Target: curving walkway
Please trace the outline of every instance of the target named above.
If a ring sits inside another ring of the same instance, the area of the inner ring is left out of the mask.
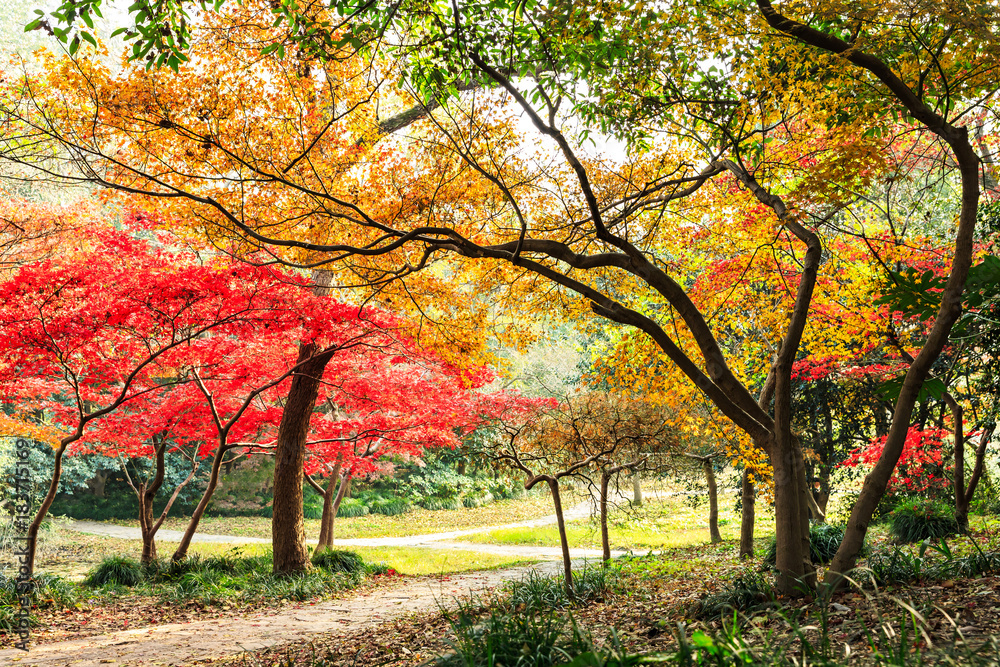
[[[330,601],[314,605],[298,604],[277,611],[271,610],[242,617],[153,626],[31,647],[28,653],[15,649],[0,650],[0,664],[27,667],[179,666],[306,638],[319,633],[350,634],[420,611],[428,611],[451,603],[458,597],[483,592],[511,580],[518,580],[532,570],[546,574],[557,574],[561,564],[548,562],[539,565],[404,581],[401,586],[351,598]]]
[[[560,548],[522,545],[498,545],[462,542],[460,537],[502,529],[546,526],[557,523],[553,514],[541,518],[513,523],[480,527],[454,531],[397,537],[338,539],[335,544],[339,547],[383,547],[402,546],[462,550],[516,556],[543,560],[560,559],[562,555]],[[74,521],[67,525],[68,529],[80,532],[124,539],[142,539],[139,528],[88,521]],[[245,544],[254,543],[271,543],[270,538],[243,537],[195,533],[192,542]],[[564,512],[565,521],[589,517],[593,505],[589,499],[570,508]],[[156,536],[157,541],[180,542],[182,531],[160,529]],[[575,548],[570,550],[572,558],[598,557],[602,554],[599,550]],[[612,555],[620,555],[625,552],[615,551]]]

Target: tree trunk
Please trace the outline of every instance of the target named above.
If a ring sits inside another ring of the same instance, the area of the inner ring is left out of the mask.
[[[958,431],[961,427],[956,428],[955,477],[955,514],[961,533],[968,533],[968,517],[972,500],[979,482],[984,474],[986,449],[995,429],[995,425],[991,424],[985,428],[981,436],[979,444],[976,449],[973,469],[967,485],[964,480],[964,451],[959,455],[958,448],[960,440],[964,448],[964,438],[958,438]],[[960,465],[963,475],[959,475]]]
[[[27,531],[25,549],[27,553],[27,562],[23,564],[27,569],[29,577],[33,576],[38,534],[41,525],[56,495],[61,477],[62,465],[62,458],[69,445],[80,437],[80,430],[78,433],[63,440],[54,453],[54,459],[53,470],[48,491],[37,511],[35,516]]]
[[[740,559],[752,558],[754,550],[753,540],[754,536],[755,510],[755,490],[748,469],[744,468],[741,487],[741,512]]]
[[[345,473],[342,478],[340,474],[341,465],[337,464],[324,493],[323,514],[321,520],[321,528],[316,553],[326,549],[333,549],[335,533],[335,519],[346,488],[346,480],[350,473]]]
[[[638,474],[636,473],[632,475],[633,497],[633,505],[640,508],[643,504],[643,497],[640,479]]]
[[[605,471],[601,475],[599,506],[602,545],[603,565],[605,568],[609,565],[611,558],[607,513],[608,498],[608,490],[610,475]],[[638,477],[633,474],[633,481]]]
[[[563,558],[565,587],[569,598],[573,599],[575,594],[569,546],[562,506],[558,479],[550,476],[543,477],[548,485],[552,495],[554,507],[560,539]]]
[[[140,495],[140,526],[143,546],[140,560],[142,564],[147,565],[157,561],[158,555],[155,540],[155,532],[153,528],[153,514],[152,499],[147,496],[144,484],[143,491]]]
[[[93,496],[96,498],[104,499],[106,496],[105,492],[106,488],[106,483],[110,473],[106,470],[98,470],[91,479],[87,481],[87,485]]]
[[[805,487],[804,465],[798,465],[796,453],[789,438],[775,438],[785,442],[776,442],[772,459],[775,492],[776,564],[778,570],[777,587],[781,593],[792,596],[800,596],[813,587],[815,572],[809,560],[808,508],[804,498],[809,492]]]
[[[221,471],[222,461],[228,448],[221,443],[214,458],[209,480],[201,499],[196,507],[181,539],[171,558],[175,562],[185,558],[198,525],[218,485]]]
[[[279,426],[275,456],[273,513],[272,520],[273,568],[274,573],[287,573],[307,570],[310,565],[305,539],[303,516],[303,486],[307,436],[311,418],[316,402],[323,373],[334,352],[330,351],[318,354],[318,344],[303,342],[300,346],[297,363],[301,364],[293,377]]]
[[[722,542],[722,538],[718,526],[718,503],[716,479],[711,457],[705,457],[702,462],[708,488],[709,500],[709,525],[711,542],[714,544]]]

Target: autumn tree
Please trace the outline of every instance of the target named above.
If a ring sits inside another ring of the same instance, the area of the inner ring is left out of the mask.
[[[768,457],[774,472],[779,588],[790,594],[812,584],[807,518],[810,499],[801,447],[792,430],[791,372],[798,355],[822,259],[822,233],[844,204],[838,195],[877,175],[867,157],[878,154],[878,129],[895,115],[947,145],[962,188],[949,275],[931,331],[910,365],[896,403],[883,456],[869,475],[828,578],[834,582],[853,565],[871,517],[899,455],[916,398],[958,315],[979,204],[979,160],[964,119],[995,92],[996,42],[989,28],[996,12],[989,6],[951,10],[925,3],[781,5],[757,3],[684,3],[639,12],[627,7],[480,2],[405,10],[383,3],[336,7],[339,11],[284,5],[268,11],[275,26],[258,63],[295,63],[300,70],[388,47],[409,67],[402,79],[427,110],[449,101],[430,115],[418,150],[370,163],[356,191],[328,174],[359,173],[322,169],[345,133],[334,88],[309,99],[310,76],[289,77],[285,100],[327,99],[318,123],[306,122],[315,106],[289,104],[269,114],[257,102],[245,117],[212,93],[180,109],[158,103],[150,87],[106,85],[108,77],[85,64],[65,62],[48,85],[65,91],[42,118],[15,99],[4,104],[18,129],[5,139],[5,155],[24,164],[41,163],[35,147],[52,140],[75,159],[58,175],[197,203],[205,216],[291,262],[349,260],[368,283],[406,277],[440,256],[459,255],[486,266],[474,277],[486,284],[508,284],[521,303],[532,303],[528,285],[558,285],[560,293],[532,292],[578,314],[581,299],[600,317],[638,329],[655,341],[662,354]],[[708,316],[693,300],[661,242],[687,233],[692,219],[722,213],[702,205],[698,192],[713,181],[728,181],[743,203],[755,200],[777,229],[759,242],[779,236],[794,249],[796,273],[783,278],[794,297],[779,316],[782,338],[756,378],[740,377]],[[175,90],[206,70],[181,67],[197,29],[180,21],[181,2],[164,2],[157,12],[137,10],[133,55],[178,68]],[[790,163],[770,162],[767,141],[800,114],[809,117],[804,131],[839,132],[844,141],[823,150],[823,159]],[[493,87],[537,130],[540,152],[525,159],[510,124],[481,109],[501,98],[482,92],[459,99],[460,90]],[[212,186],[219,173],[254,179],[300,205],[279,223],[266,208],[279,198]],[[597,128],[625,140],[631,152],[618,162],[587,154],[583,139]],[[289,120],[271,134],[251,133],[261,148],[236,141],[221,125],[253,119]],[[54,18],[64,25],[101,2],[86,0]],[[112,136],[121,150],[109,156],[102,138]],[[789,172],[812,174],[789,189]],[[188,153],[203,160],[200,174],[185,161]],[[171,24],[169,40],[149,25]],[[379,192],[380,208],[358,193]],[[15,94],[39,94],[28,81]],[[120,101],[139,91],[143,105]],[[162,73],[156,90],[165,90],[171,75]],[[59,32],[71,44],[86,35]],[[145,164],[171,165],[153,173]],[[232,160],[232,169],[209,163]],[[285,140],[289,126],[298,140]],[[324,239],[313,228],[331,230]]]
[[[21,416],[40,409],[59,434],[54,441],[55,462],[48,490],[28,530],[32,566],[37,532],[57,492],[64,454],[71,445],[83,438],[91,424],[137,399],[163,391],[179,381],[175,372],[182,355],[209,338],[208,332],[235,337],[266,325],[268,320],[258,301],[266,298],[254,276],[260,270],[248,265],[216,266],[190,263],[178,254],[119,232],[95,230],[91,238],[92,252],[24,266],[2,286],[0,315],[5,351],[2,384],[3,401]],[[29,418],[20,420],[26,433],[35,431]]]

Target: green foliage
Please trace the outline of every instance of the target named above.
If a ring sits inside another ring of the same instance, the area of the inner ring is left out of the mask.
[[[369,508],[361,500],[353,498],[343,498],[337,512],[337,517],[354,517],[363,516],[369,514]]]
[[[621,587],[621,573],[618,567],[607,568],[588,566],[574,573],[574,600],[569,599],[562,576],[547,576],[531,571],[519,581],[506,583],[502,590],[509,595],[509,603],[513,606],[536,610],[560,608],[589,600],[603,600]]]
[[[889,518],[890,532],[899,543],[912,543],[927,539],[936,539],[957,533],[959,529],[952,508],[943,503],[931,500],[909,500],[901,503],[891,512]]]
[[[365,564],[361,556],[354,552],[345,550],[338,550],[324,549],[314,554],[312,558],[313,565],[334,572],[357,573],[365,571]]]
[[[121,556],[112,556],[104,559],[95,567],[90,570],[85,580],[85,584],[95,587],[114,585],[129,587],[135,586],[143,580],[144,576],[142,564],[132,558]]]
[[[909,547],[895,546],[874,551],[867,558],[866,565],[858,579],[871,581],[878,585],[905,583],[925,578],[936,579],[984,576],[1000,572],[1000,551],[984,551],[977,543],[971,542],[975,552],[963,556],[954,553],[949,544],[943,538],[933,543],[929,538],[921,542],[915,554]],[[928,556],[929,550],[934,557]]]
[[[76,585],[58,576],[38,575],[33,580],[33,595],[35,607],[62,609],[74,607],[78,602],[79,598]],[[10,575],[5,571],[0,574],[0,631],[15,631],[20,606],[16,574]],[[32,613],[29,618],[32,627],[37,626],[38,618]]]
[[[514,665],[526,667],[545,667],[566,663],[568,659],[589,652],[593,646],[592,640],[582,633],[575,623],[552,611],[540,614],[530,613],[514,613],[502,606],[490,606],[486,617],[481,619],[480,608],[470,603],[463,603],[454,611],[445,611],[443,615],[449,623],[454,637],[452,641],[453,653],[439,658],[436,664],[443,667],[490,667],[502,665]]]
[[[712,618],[738,611],[747,611],[770,602],[773,598],[773,587],[769,578],[763,570],[748,568],[744,568],[738,572],[730,582],[720,591],[702,600],[698,614],[701,618]]]
[[[843,539],[844,533],[844,527],[836,525],[823,523],[823,524],[810,524],[810,557],[813,563],[827,563],[831,561]],[[777,550],[776,541],[773,537],[764,558],[765,562],[771,565],[775,565]]]
[[[92,571],[84,584],[96,590],[91,595],[103,592],[115,594],[125,585],[140,594],[157,597],[168,603],[199,602],[203,604],[218,604],[230,601],[249,602],[270,599],[306,600],[357,585],[368,570],[361,558],[349,552],[332,552],[340,555],[340,568],[332,567],[335,558],[330,558],[329,565],[290,575],[272,573],[271,555],[244,556],[235,550],[227,554],[203,558],[197,556],[178,561],[158,561],[145,567],[130,559],[108,558]]]
[[[370,513],[391,516],[399,515],[407,513],[412,510],[412,505],[406,500],[402,498],[377,498],[370,503],[369,508]]]
[[[430,510],[454,510],[458,509],[462,506],[460,500],[457,498],[450,498],[428,497],[420,501],[420,505],[425,509]]]

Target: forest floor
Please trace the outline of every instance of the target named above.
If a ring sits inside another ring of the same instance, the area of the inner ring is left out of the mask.
[[[509,580],[519,580],[531,569],[543,572],[557,571],[557,562],[537,565],[452,575],[396,579],[325,602],[291,604],[277,610],[258,611],[234,617],[205,619],[200,616],[189,622],[161,624],[115,631],[76,639],[32,646],[28,653],[15,649],[0,650],[0,664],[46,667],[103,667],[107,665],[188,665],[227,655],[256,650],[276,644],[305,640],[322,633],[332,636],[354,634],[420,612],[431,611],[455,598],[494,588]]]
[[[532,565],[509,566],[497,559],[492,570],[417,576],[380,576],[370,578],[354,590],[336,593],[333,599],[292,602],[277,600],[240,603],[160,605],[155,598],[82,600],[82,604],[40,616],[44,626],[33,635],[31,652],[0,648],[0,664],[47,667],[106,665],[212,665],[216,667],[261,667],[322,664],[327,666],[388,665],[411,667],[450,650],[452,629],[441,607],[456,604],[456,599],[492,601],[530,573],[557,574],[561,564],[554,560]],[[616,643],[629,652],[657,651],[676,646],[677,632],[726,632],[725,621],[700,619],[695,612],[701,601],[761,564],[740,564],[734,540],[721,543],[667,548],[662,553],[620,560],[623,575],[615,591],[564,612],[567,624],[579,624],[599,644]],[[871,652],[870,639],[878,628],[894,626],[901,631],[910,607],[922,614],[921,628],[934,642],[947,641],[956,631],[981,640],[1000,634],[1000,576],[985,576],[939,580],[924,578],[876,592],[848,591],[838,594],[828,618],[832,640],[849,645],[854,652]],[[795,637],[789,618],[813,623],[819,610],[812,600],[777,600],[758,608],[743,626],[762,637]],[[453,548],[492,548],[492,544],[453,546],[452,540],[497,531],[501,526],[489,526],[394,538],[415,552],[428,554]],[[111,537],[65,532],[77,536],[81,553],[108,548],[108,543],[126,544],[120,527],[101,528]],[[975,541],[996,548],[997,530],[984,528]],[[515,524],[543,529],[554,518],[540,517]],[[574,505],[572,517],[588,515],[588,502]],[[534,546],[510,544],[500,545],[526,554]],[[758,540],[758,551],[766,548],[767,537]],[[223,548],[229,545],[208,543],[204,548]]]

